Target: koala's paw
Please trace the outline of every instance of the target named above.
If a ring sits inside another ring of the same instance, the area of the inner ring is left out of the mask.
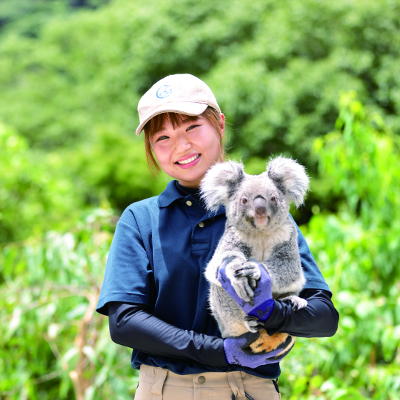
[[[264,325],[264,323],[254,316],[252,316],[246,315],[244,319],[244,324],[249,331],[253,333],[254,333],[261,330],[265,328]]]
[[[239,278],[243,277],[247,278],[250,286],[253,290],[257,287],[257,282],[260,278],[261,274],[260,272],[260,268],[257,262],[250,261],[244,262],[241,267],[241,268],[236,269],[235,273],[235,277]]]
[[[253,302],[254,289],[257,287],[257,282],[260,278],[260,272],[258,264],[254,262],[249,261],[242,264],[233,263],[228,266],[227,270],[231,283],[235,290],[238,296],[251,305]]]
[[[284,299],[286,300],[290,300],[292,303],[293,310],[296,311],[306,307],[308,303],[307,300],[301,298],[297,296],[290,296],[287,298]]]

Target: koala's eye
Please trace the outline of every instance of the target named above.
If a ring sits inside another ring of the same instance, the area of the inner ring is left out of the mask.
[[[243,197],[241,200],[242,204],[247,204],[248,201],[246,197]]]
[[[271,202],[274,203],[276,202],[276,197],[274,196],[271,197]]]

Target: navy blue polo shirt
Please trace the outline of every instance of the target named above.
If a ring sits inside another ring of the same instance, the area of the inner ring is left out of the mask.
[[[210,311],[208,301],[209,284],[204,275],[205,267],[210,260],[224,231],[226,219],[225,208],[221,206],[217,213],[205,213],[195,196],[182,194],[177,187],[177,180],[169,182],[164,192],[157,196],[130,205],[123,213],[118,223],[109,254],[102,288],[97,307],[98,312],[108,316],[107,303],[114,301],[144,305],[148,311],[165,322],[182,329],[208,335],[221,337],[217,324]],[[143,364],[165,368],[180,374],[200,373],[210,371],[220,371],[241,370],[252,373],[248,368],[232,365],[219,368],[199,363],[195,361],[156,356],[133,349],[132,355],[132,366],[137,369]],[[306,278],[305,288],[330,290],[317,266],[302,234],[298,229],[298,240],[303,270]],[[257,367],[257,375],[269,378],[279,376],[279,363]]]

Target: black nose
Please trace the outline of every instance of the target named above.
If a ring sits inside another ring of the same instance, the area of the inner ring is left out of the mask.
[[[256,199],[255,197],[254,204],[255,211],[258,217],[265,217],[266,215],[266,200],[262,197],[257,197]]]

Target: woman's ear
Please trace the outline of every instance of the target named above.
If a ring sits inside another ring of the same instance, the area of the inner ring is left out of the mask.
[[[221,135],[221,139],[224,135],[225,131],[225,117],[223,113],[220,113],[220,117],[219,124]]]

